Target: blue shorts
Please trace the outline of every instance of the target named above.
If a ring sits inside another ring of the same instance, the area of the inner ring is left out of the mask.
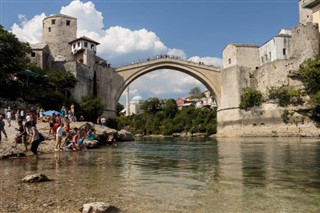
[[[84,139],[79,139],[77,143],[79,145],[81,145],[84,141]]]

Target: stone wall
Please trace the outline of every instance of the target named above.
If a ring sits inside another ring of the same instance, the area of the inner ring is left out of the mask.
[[[222,70],[221,75],[221,107],[218,111],[218,135],[221,136],[320,136],[320,131],[312,120],[306,116],[307,112],[304,106],[294,106],[283,108],[273,103],[266,102],[260,107],[256,107],[249,111],[241,110],[239,108],[241,92],[243,88],[248,86],[253,87],[262,92],[264,99],[267,100],[268,92],[268,88],[275,87],[290,86],[303,91],[304,87],[301,81],[296,74],[301,63],[307,59],[315,56],[319,51],[319,34],[317,26],[311,23],[307,23],[294,28],[292,32],[291,54],[289,60],[278,60],[265,64],[253,72],[247,68],[234,66],[227,69]],[[290,122],[285,124],[282,117],[284,110],[290,111]]]
[[[107,117],[115,117],[116,115],[116,108],[118,101],[119,100],[115,100],[116,95],[118,91],[115,89],[117,88],[124,83],[123,78],[116,72],[115,72],[114,68],[99,65],[96,69],[96,79],[97,91],[97,95],[101,100],[104,105],[105,106],[103,115]]]

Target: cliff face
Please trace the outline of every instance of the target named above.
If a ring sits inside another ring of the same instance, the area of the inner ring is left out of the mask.
[[[304,91],[304,87],[301,81],[296,75],[301,63],[307,59],[312,58],[319,53],[320,37],[317,25],[310,23],[295,27],[292,31],[291,50],[290,59],[286,60],[280,60],[268,63],[254,71],[248,69],[244,67],[233,66],[222,71],[222,107],[218,112],[218,135],[223,136],[319,136],[320,131],[315,124],[308,116],[309,102],[309,98]],[[285,107],[280,107],[268,99],[269,89],[273,87],[278,88],[282,86],[286,86],[302,91],[302,102],[298,105]],[[261,91],[265,100],[261,107],[256,107],[248,111],[240,110],[239,107],[242,89],[249,86]]]

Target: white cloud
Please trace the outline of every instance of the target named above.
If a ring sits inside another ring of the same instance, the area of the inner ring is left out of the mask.
[[[41,41],[42,35],[42,20],[46,17],[45,13],[42,13],[39,15],[34,16],[31,20],[28,20],[26,16],[21,14],[18,15],[20,23],[21,24],[17,24],[15,22],[11,28],[12,33],[16,35],[18,39],[25,42],[34,43],[38,43]]]
[[[103,14],[95,8],[94,2],[89,1],[85,3],[78,0],[74,0],[67,5],[61,8],[60,13],[76,17],[78,22],[77,33],[78,37],[82,36],[86,36],[100,43],[97,54],[101,57],[107,59],[110,64],[115,66],[119,64],[129,63],[133,61],[144,60],[150,57],[162,54],[166,54],[179,57],[183,59],[187,59],[185,52],[181,49],[173,48],[168,48],[154,32],[143,29],[133,30],[119,26],[113,26],[104,30],[104,25]],[[130,97],[140,95],[146,99],[151,97],[170,98],[184,97],[189,94],[190,89],[197,86],[204,90],[204,86],[196,79],[186,74],[177,71],[169,70],[162,70],[149,73],[139,78],[130,85]],[[23,15],[19,15],[19,24],[13,24],[12,31],[20,40],[27,41],[31,43],[37,43],[41,42],[42,32],[42,21],[46,16],[44,12],[29,20]],[[212,65],[222,67],[222,59],[210,57],[199,58],[197,55],[188,59],[197,62],[202,62],[208,65]]]
[[[223,60],[221,58],[211,57],[202,57],[202,58],[198,56],[194,56],[190,58],[187,60],[192,61],[197,63],[202,62],[207,65],[211,65],[222,68],[223,66]]]
[[[169,49],[167,54],[171,56],[175,56],[185,60],[186,59],[186,55],[184,51],[180,49],[172,48],[174,49]]]

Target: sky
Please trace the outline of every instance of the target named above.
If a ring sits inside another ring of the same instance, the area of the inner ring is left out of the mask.
[[[76,17],[78,21],[78,37],[85,35],[99,42],[97,55],[105,59],[114,67],[131,63],[132,61],[143,60],[161,54],[168,54],[178,56],[186,60],[200,61],[206,64],[222,67],[222,51],[228,43],[240,43],[261,45],[277,34],[283,28],[290,29],[299,24],[298,0],[93,0],[89,1],[83,0],[68,1],[64,0],[0,0],[0,24],[6,29],[12,32],[22,41],[33,43],[41,42],[42,30],[42,20],[49,15],[61,13]],[[203,90],[207,89],[199,81],[188,75],[174,70],[158,70],[142,76],[130,84],[130,98],[138,95],[145,99],[153,97],[170,98],[187,97],[191,88],[199,87]],[[124,97],[120,101],[123,105]]]

